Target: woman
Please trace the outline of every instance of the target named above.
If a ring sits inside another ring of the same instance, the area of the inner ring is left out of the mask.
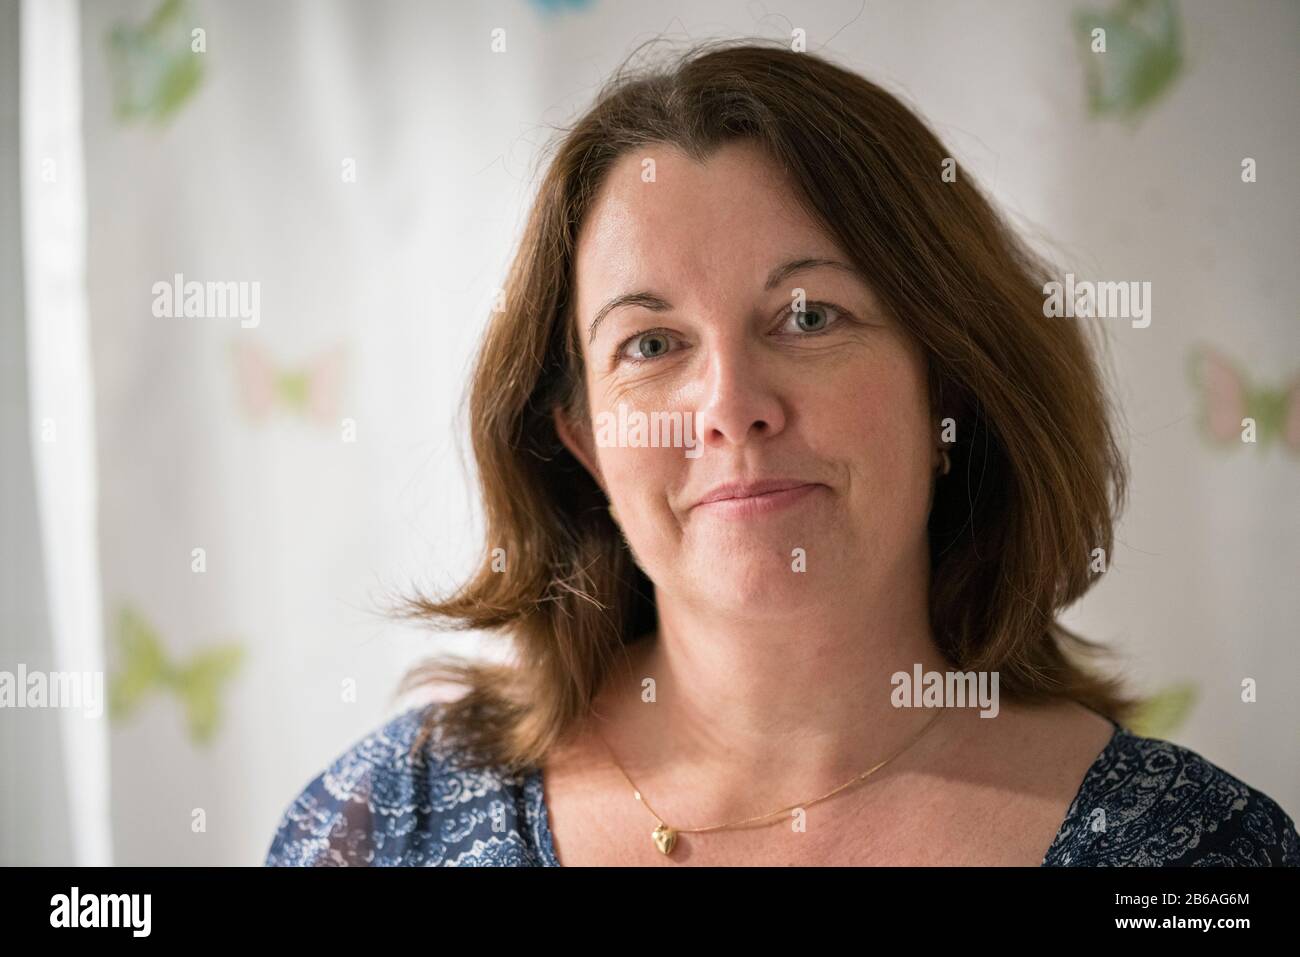
[[[1300,837],[1275,802],[1187,749],[1126,730],[1135,700],[1078,659],[1097,649],[1055,619],[1099,577],[1125,490],[1125,474],[1084,319],[1044,318],[1044,285],[1052,274],[1014,236],[922,122],[884,90],[815,56],[757,43],[698,46],[667,71],[617,77],[561,143],[542,185],[472,381],[472,432],[489,533],[482,570],[452,598],[413,600],[410,613],[454,626],[506,632],[518,654],[510,664],[440,661],[408,675],[408,686],[449,678],[465,688],[459,697],[410,710],[349,749],[289,806],[267,864],[571,865],[782,864],[1300,864]],[[980,702],[950,697],[963,686]]]

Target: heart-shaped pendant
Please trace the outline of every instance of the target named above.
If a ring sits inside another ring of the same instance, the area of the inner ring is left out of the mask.
[[[652,838],[656,846],[663,854],[668,855],[672,852],[676,842],[677,832],[668,826],[660,824],[652,833]]]

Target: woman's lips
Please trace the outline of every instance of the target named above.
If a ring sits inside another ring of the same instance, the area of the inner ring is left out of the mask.
[[[826,487],[817,483],[775,482],[771,483],[760,483],[750,487],[716,489],[698,503],[694,508],[720,517],[741,518],[767,514],[787,508],[806,499]]]

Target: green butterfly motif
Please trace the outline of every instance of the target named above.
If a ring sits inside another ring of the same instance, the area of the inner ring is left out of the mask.
[[[1089,112],[1094,117],[1111,114],[1132,119],[1148,108],[1170,89],[1184,68],[1180,16],[1174,0],[1121,0],[1108,11],[1077,9],[1073,18],[1075,31],[1082,45]],[[1097,28],[1105,31],[1106,52],[1094,52],[1092,32]]]
[[[1126,725],[1132,732],[1141,736],[1166,738],[1180,728],[1189,716],[1197,698],[1197,685],[1190,683],[1183,683],[1170,686],[1146,699]]]
[[[109,716],[115,720],[125,719],[135,712],[143,700],[155,691],[171,692],[181,700],[187,713],[189,735],[194,743],[204,745],[211,741],[219,725],[221,688],[237,671],[243,659],[243,648],[237,643],[228,643],[200,651],[188,663],[181,665],[170,660],[155,629],[134,609],[127,607],[120,612],[117,638],[122,655],[123,667],[111,678],[109,692]]]
[[[1279,439],[1283,448],[1292,454],[1300,454],[1300,373],[1294,373],[1280,388],[1254,384],[1239,365],[1222,352],[1207,344],[1198,344],[1189,351],[1187,369],[1198,407],[1197,423],[1207,443],[1218,448],[1239,448],[1242,444],[1243,419],[1254,419],[1256,444],[1263,450]]]
[[[164,0],[145,23],[139,26],[123,22],[114,25],[107,38],[109,65],[114,95],[115,115],[122,121],[147,118],[160,123],[170,118],[197,90],[203,78],[206,53],[194,53],[191,48],[191,15],[185,0]]]

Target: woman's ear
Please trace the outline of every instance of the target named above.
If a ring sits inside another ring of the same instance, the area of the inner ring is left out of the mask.
[[[553,418],[557,434],[564,446],[578,459],[601,488],[604,489],[604,484],[594,452],[591,446],[589,430],[575,427],[561,404],[553,407]]]

